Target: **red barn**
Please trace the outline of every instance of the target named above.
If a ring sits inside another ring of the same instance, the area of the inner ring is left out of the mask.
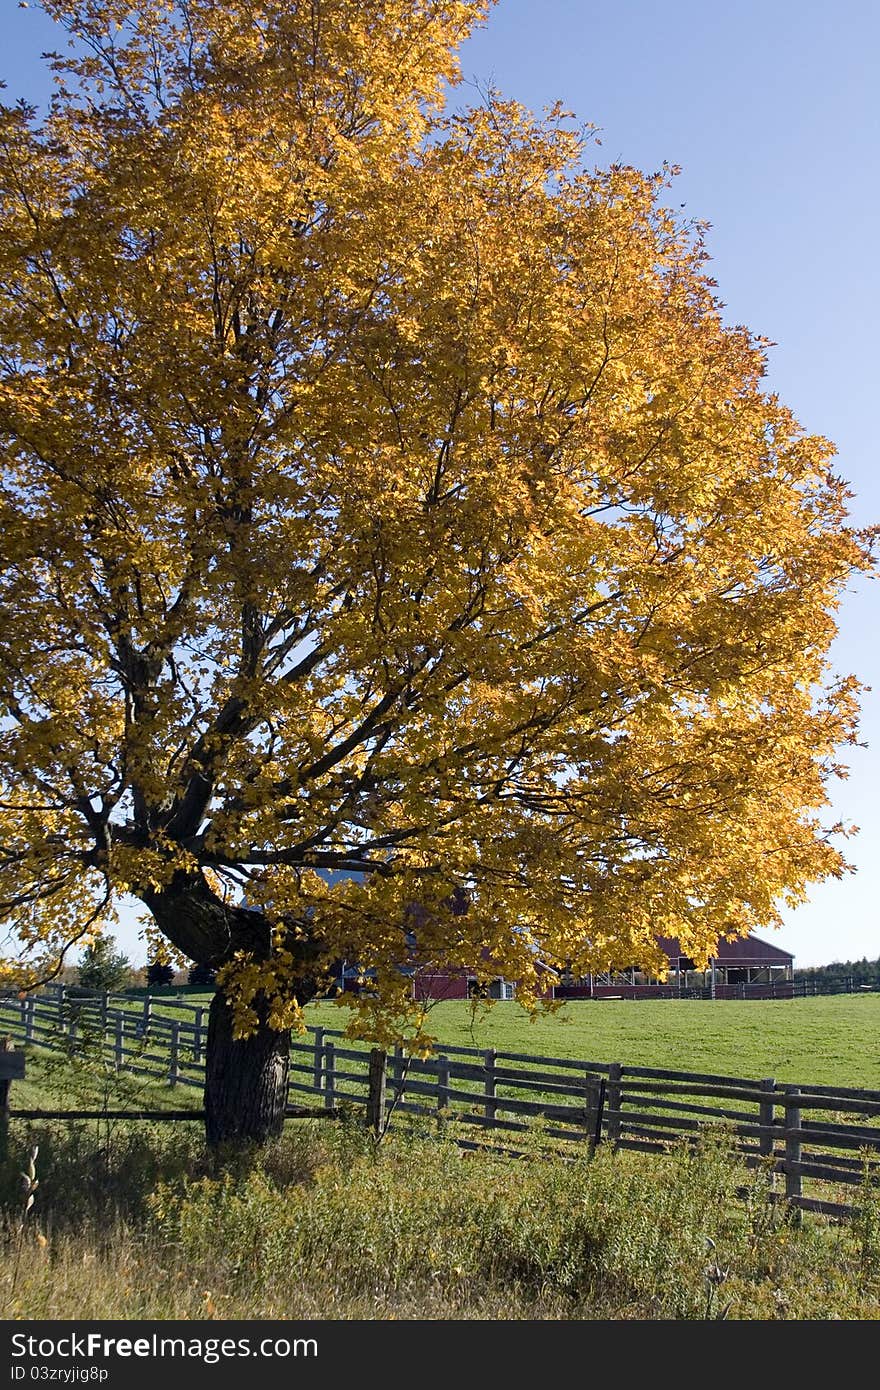
[[[786,997],[785,987],[793,980],[793,954],[750,934],[732,941],[721,940],[707,970],[697,970],[695,962],[684,954],[680,942],[674,938],[658,938],[658,943],[668,958],[670,967],[667,981],[662,983],[646,975],[635,966],[622,971],[600,973],[554,985],[553,994],[556,998],[661,997],[702,990],[719,999],[740,997]],[[476,976],[459,967],[422,967],[413,974],[413,998],[420,1001],[465,1000],[482,992]],[[488,987],[489,998],[511,999],[516,997],[516,983],[498,975]]]
[[[669,975],[665,983],[654,980],[634,966],[622,971],[599,973],[558,986],[554,994],[560,998],[657,997],[693,990],[706,990],[715,998],[733,998],[748,993],[748,997],[785,997],[785,987],[793,981],[793,954],[755,936],[750,935],[733,941],[721,940],[707,970],[698,970],[693,959],[684,954],[680,942],[674,938],[658,938],[658,943],[669,960]]]
[[[689,974],[715,976],[716,985],[771,984],[793,979],[793,954],[755,936],[751,935],[730,941],[720,940],[708,972],[696,972],[693,961],[683,954],[679,941],[674,938],[659,938],[659,944],[670,961],[670,980],[687,978]]]
[[[462,1000],[474,997],[482,992],[482,988],[476,976],[460,968],[424,967],[413,973],[413,999],[422,1002],[431,1001]],[[487,993],[491,999],[514,999],[516,985],[500,976],[490,982]]]

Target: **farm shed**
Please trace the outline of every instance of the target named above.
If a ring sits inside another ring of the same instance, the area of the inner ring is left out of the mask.
[[[634,966],[623,970],[596,974],[579,979],[565,978],[555,992],[556,998],[663,997],[683,991],[704,990],[716,998],[735,997],[748,990],[749,997],[778,996],[793,980],[793,954],[752,935],[731,941],[721,940],[707,970],[698,970],[693,959],[684,954],[681,944],[676,938],[658,938],[658,943],[669,960],[669,973],[666,982],[657,981]]]
[[[684,954],[679,941],[674,938],[660,938],[659,943],[670,962],[670,982],[685,984],[688,977],[707,975],[707,983],[714,973],[715,983],[722,985],[757,984],[772,984],[793,979],[793,954],[755,936],[750,935],[730,941],[722,939],[718,944],[716,953],[707,972],[696,972],[694,962]]]
[[[706,989],[719,998],[733,997],[747,988],[751,996],[759,996],[764,989],[769,995],[792,981],[794,956],[790,953],[753,935],[732,941],[721,940],[707,971],[697,970],[694,960],[685,955],[679,941],[673,938],[659,938],[658,942],[669,960],[670,968],[667,981],[662,983],[644,974],[637,967],[590,976],[577,980],[563,978],[553,991],[556,998],[655,997],[683,990]],[[413,972],[413,997],[418,1000],[463,1000],[477,993],[478,981],[464,970],[437,966]],[[509,999],[516,997],[516,983],[499,976],[491,982],[488,991],[490,998]]]

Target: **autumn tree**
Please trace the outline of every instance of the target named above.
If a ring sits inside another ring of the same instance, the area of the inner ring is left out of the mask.
[[[0,895],[10,934],[9,968],[26,987],[55,970],[72,943],[98,933],[122,894],[137,897],[171,946],[219,974],[210,1016],[206,1094],[209,1138],[276,1133],[284,1100],[289,1032],[335,959],[375,972],[376,993],[348,997],[364,1033],[391,1040],[418,1026],[403,965],[438,963],[517,978],[528,1002],[554,967],[664,966],[655,937],[674,934],[700,960],[720,937],[777,921],[778,905],[844,865],[821,817],[839,746],[854,739],[856,683],[831,677],[827,656],[839,593],[867,547],[846,525],[845,487],[830,471],[831,446],[806,434],[763,384],[764,344],[722,322],[700,235],[664,207],[666,176],[590,167],[588,141],[558,109],[540,120],[495,94],[456,114],[443,114],[458,44],[485,14],[478,0],[43,0],[73,43],[51,60],[56,93],[45,119],[23,104],[2,110],[0,282],[2,833]]]

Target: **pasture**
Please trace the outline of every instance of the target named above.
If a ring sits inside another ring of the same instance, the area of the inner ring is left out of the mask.
[[[474,1010],[465,1002],[451,1002],[432,1005],[426,1027],[439,1043],[587,1060],[761,1078],[773,1076],[779,1081],[880,1089],[880,993],[778,1001],[633,1001],[579,1001],[565,1004],[554,1014],[540,1014],[532,1021],[516,1003],[504,1002]],[[344,1028],[348,1010],[331,1002],[307,1007],[308,1024]]]
[[[577,1001],[565,1003],[552,1013],[541,1012],[532,1020],[516,1002],[497,1002],[490,1007],[455,1001],[430,1005],[425,1030],[442,1044],[588,1060],[762,1078],[772,1076],[784,1082],[880,1089],[880,994],[867,992],[789,1000],[661,1000]],[[348,1008],[333,1000],[306,1006],[306,1024],[342,1030],[350,1018]],[[196,1007],[207,1009],[212,995],[192,993],[178,1000],[155,998],[154,1013],[168,1017],[191,1018]],[[134,1013],[142,1009],[141,998],[130,1001]]]
[[[577,1060],[755,1078],[774,1077],[779,1083],[880,1089],[880,993],[867,992],[790,1000],[737,1000],[733,1001],[661,1000],[580,1001],[565,1003],[553,1012],[540,1011],[533,1019],[515,1002],[497,1002],[490,1007],[455,1001],[429,1006],[424,1030],[435,1039],[437,1052],[445,1045]],[[179,1021],[183,1029],[200,1016],[205,1025],[211,994],[193,993],[179,999],[155,997],[152,1002],[152,1017]],[[350,1020],[350,1010],[337,1000],[307,1005],[306,1025],[342,1031]],[[134,1020],[142,1018],[144,998],[115,995],[112,1008],[130,1010]]]
[[[775,1180],[768,1165],[746,1168],[722,1135],[709,1132],[693,1151],[671,1137],[667,1153],[575,1152],[566,1163],[540,1148],[540,1136],[517,1136],[524,1158],[460,1151],[440,1117],[400,1117],[400,1125],[378,1146],[354,1111],[335,1122],[291,1121],[282,1139],[259,1152],[216,1153],[205,1149],[201,1121],[140,1122],[104,1119],[76,1122],[9,1120],[9,1159],[0,1165],[0,1316],[8,1318],[222,1318],[873,1319],[880,1315],[880,1190],[864,1185],[841,1194],[859,1207],[852,1221],[838,1223],[767,1202]],[[531,1024],[516,1005],[501,1004],[474,1017],[466,1005],[439,1005],[430,1018],[443,1042],[586,1057],[624,1057],[633,1065],[698,1066],[876,1086],[877,997],[837,998],[778,1003],[627,1002],[569,1006]],[[115,1070],[111,1058],[29,1047],[27,1077],[15,1083],[14,1108],[200,1108],[200,1092]],[[37,1200],[22,1229],[20,1168],[36,1143]],[[310,1024],[339,1027],[346,1019],[339,1007],[326,1004],[308,1009]]]

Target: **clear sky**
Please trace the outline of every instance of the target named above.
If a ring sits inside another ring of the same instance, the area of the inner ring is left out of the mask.
[[[837,469],[853,487],[852,516],[861,525],[880,521],[876,415],[880,401],[880,274],[878,268],[880,105],[880,3],[870,0],[631,0],[499,0],[485,28],[469,41],[462,54],[465,77],[483,88],[489,84],[536,110],[559,99],[581,119],[600,126],[596,163],[623,162],[652,172],[666,162],[683,166],[669,201],[713,225],[707,242],[727,318],[773,340],[767,380],[810,430],[836,441],[839,453]],[[864,697],[862,734],[869,747],[850,750],[850,779],[835,786],[832,816],[860,825],[860,833],[844,847],[857,873],[813,888],[810,904],[787,914],[786,925],[773,939],[804,965],[880,954],[880,586],[867,579],[843,600],[833,664],[876,687]],[[43,101],[48,87],[38,54],[62,43],[43,13],[1,0],[0,69],[11,97]],[[127,951],[143,958],[128,925],[118,935]]]
[[[712,224],[707,243],[727,318],[773,340],[767,383],[790,405],[806,428],[836,442],[838,472],[852,483],[852,516],[860,526],[880,522],[876,411],[880,405],[880,273],[878,267],[880,108],[880,5],[871,0],[646,0],[501,0],[462,54],[464,76],[482,86],[489,84],[537,111],[559,99],[580,118],[600,127],[596,163],[623,162],[652,172],[667,162],[683,168],[669,200]],[[813,887],[810,904],[786,914],[786,926],[772,938],[805,965],[880,953],[880,585],[866,579],[842,603],[833,665],[875,687],[863,700],[862,736],[869,747],[849,750],[850,778],[833,786],[833,817],[859,825],[860,833],[843,847],[857,873]]]

